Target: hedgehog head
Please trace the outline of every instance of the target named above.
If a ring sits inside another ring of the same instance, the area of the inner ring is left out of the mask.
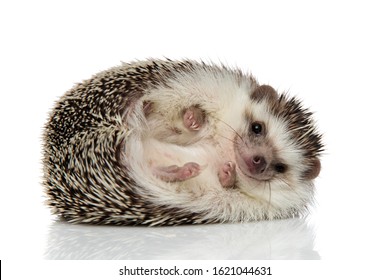
[[[303,194],[307,194],[307,188],[312,186],[312,182],[320,173],[321,165],[319,160],[323,147],[321,136],[317,131],[312,115],[297,99],[284,94],[279,95],[273,88],[267,85],[262,85],[255,88],[250,95],[251,102],[244,109],[244,125],[237,130],[234,142],[234,150],[241,183],[241,188],[252,196],[263,196],[264,190],[258,186],[263,186],[283,194],[287,197],[293,191],[297,194],[301,188]],[[303,201],[311,198],[302,197]]]

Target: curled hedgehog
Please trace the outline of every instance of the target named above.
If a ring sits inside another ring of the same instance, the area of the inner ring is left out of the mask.
[[[148,60],[122,64],[97,74],[90,79],[76,85],[57,102],[44,128],[43,159],[43,184],[48,198],[47,203],[55,214],[72,223],[112,224],[119,225],[169,225],[238,222],[244,222],[293,217],[304,213],[313,200],[314,189],[313,180],[319,175],[321,167],[320,161],[323,145],[311,114],[297,99],[278,93],[269,85],[260,85],[252,75],[225,66],[193,61]]]

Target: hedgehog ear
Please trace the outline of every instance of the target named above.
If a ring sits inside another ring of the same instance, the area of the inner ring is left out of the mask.
[[[316,178],[319,174],[321,169],[321,164],[319,159],[318,158],[314,158],[314,159],[310,166],[309,170],[306,171],[304,175],[304,178],[308,180],[312,180]]]
[[[250,97],[251,97],[251,99],[258,102],[264,99],[264,98],[271,99],[277,99],[277,94],[276,90],[272,87],[264,84],[255,88]]]

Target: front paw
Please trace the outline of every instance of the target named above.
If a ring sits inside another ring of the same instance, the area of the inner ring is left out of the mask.
[[[233,187],[235,183],[236,179],[236,165],[234,162],[228,161],[221,167],[218,173],[218,177],[222,187]]]
[[[161,179],[162,180],[168,182],[177,182],[184,181],[197,176],[201,173],[201,168],[199,164],[193,162],[189,162],[180,167],[176,165],[169,166],[167,167],[158,167],[154,169],[154,175]]]
[[[204,111],[199,108],[195,106],[191,106],[191,107],[185,110],[183,114],[183,121],[184,125],[188,130],[193,131],[197,131],[201,129],[205,121],[205,116]]]

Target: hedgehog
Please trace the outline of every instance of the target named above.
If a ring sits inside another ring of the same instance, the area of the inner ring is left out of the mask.
[[[289,218],[304,215],[314,200],[314,180],[319,174],[321,169],[320,158],[323,151],[322,136],[317,129],[312,112],[302,106],[302,101],[285,93],[279,93],[269,85],[259,83],[253,75],[224,65],[188,60],[150,59],[120,65],[101,72],[74,86],[57,101],[44,127],[43,144],[43,183],[48,205],[54,214],[71,223],[160,226],[193,224],[251,222],[256,221]]]

